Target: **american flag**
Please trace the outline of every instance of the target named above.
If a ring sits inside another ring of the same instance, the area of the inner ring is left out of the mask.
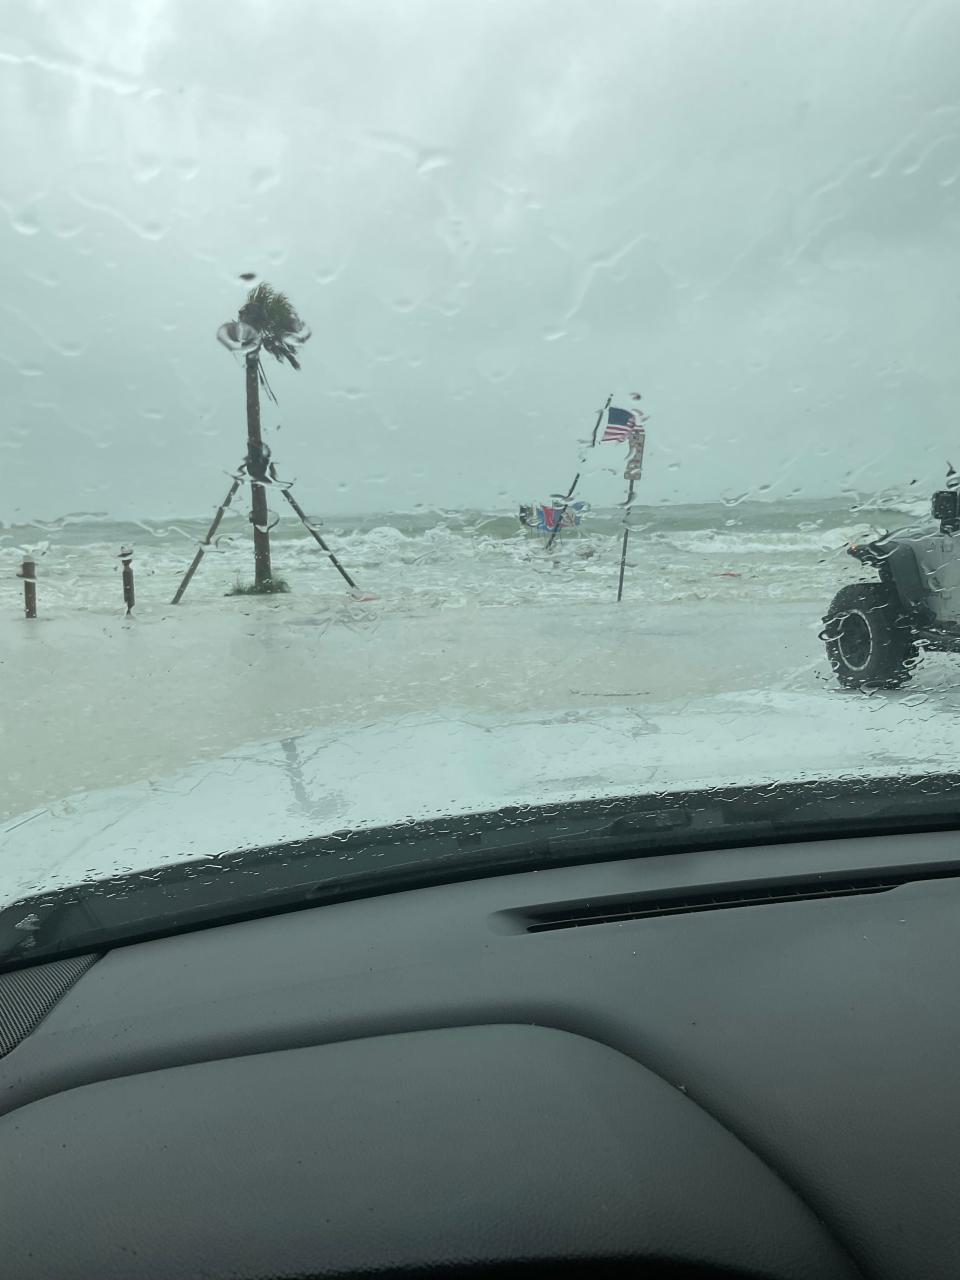
[[[611,406],[608,410],[607,424],[602,437],[602,442],[609,441],[623,441],[628,439],[639,429],[641,424],[637,414],[631,411]]]

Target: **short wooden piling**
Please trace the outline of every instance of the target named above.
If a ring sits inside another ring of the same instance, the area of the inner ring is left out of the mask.
[[[25,556],[22,563],[22,567],[18,576],[22,578],[24,585],[24,597],[25,615],[27,619],[35,619],[37,615],[36,594],[36,564],[33,556]]]
[[[132,613],[135,603],[134,577],[132,565],[133,551],[131,547],[122,546],[119,557],[122,563],[122,576],[123,596],[128,616]]]

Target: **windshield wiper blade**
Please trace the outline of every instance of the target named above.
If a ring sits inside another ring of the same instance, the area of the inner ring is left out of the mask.
[[[452,881],[596,861],[765,844],[950,829],[960,826],[960,773],[918,776],[848,778],[708,789],[511,808],[348,831],[186,860],[55,890],[17,901],[0,912],[0,971],[263,915]]]

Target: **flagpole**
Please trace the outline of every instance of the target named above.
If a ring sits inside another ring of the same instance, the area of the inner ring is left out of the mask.
[[[550,550],[559,533],[567,506],[575,491],[582,472],[578,470],[567,492],[562,499],[555,525],[546,544],[546,551]],[[591,438],[590,447],[595,448],[597,440],[597,436],[604,414],[612,402],[612,391],[599,411]],[[583,455],[581,455],[581,464],[583,461]]]
[[[635,480],[631,477],[626,500],[626,509],[624,519],[624,527],[619,572],[617,599],[618,604],[622,601],[624,579],[627,548],[630,529],[629,521],[631,505],[634,497]]]
[[[622,601],[627,549],[630,530],[630,517],[636,482],[641,477],[645,443],[645,429],[642,424],[634,433],[631,440],[625,472],[625,478],[628,478],[628,490],[625,502],[624,527],[621,551],[617,597],[617,604]]]

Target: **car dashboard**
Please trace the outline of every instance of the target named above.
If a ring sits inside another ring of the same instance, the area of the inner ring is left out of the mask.
[[[231,1277],[600,1274],[770,1277],[956,1277],[960,1243],[960,994],[956,977],[960,907],[956,835],[938,832],[679,853],[456,881],[206,928],[0,974],[0,1258],[8,1277]]]

